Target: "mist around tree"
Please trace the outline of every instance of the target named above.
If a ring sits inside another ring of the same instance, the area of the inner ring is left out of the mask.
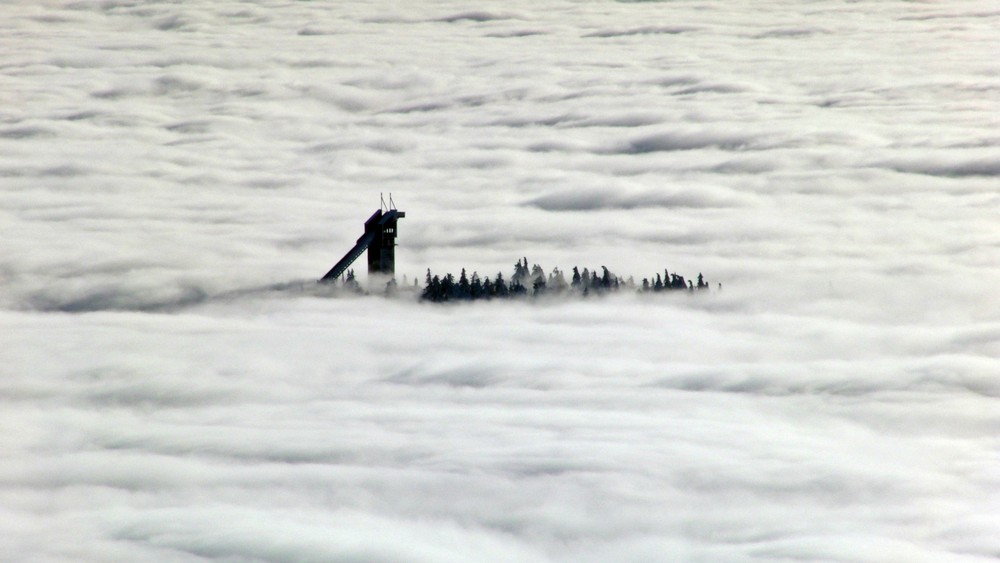
[[[637,283],[632,275],[626,278],[611,271],[605,266],[593,269],[575,266],[568,272],[556,267],[547,272],[541,265],[534,264],[529,268],[526,256],[515,263],[513,273],[507,278],[500,271],[494,276],[480,276],[477,271],[469,275],[464,267],[457,277],[450,272],[443,275],[434,274],[429,268],[426,272],[424,285],[419,297],[423,301],[438,303],[453,301],[465,301],[566,296],[573,297],[597,296],[621,292],[651,293],[684,291],[691,292],[708,290],[710,286],[700,272],[694,282],[675,272],[671,273],[666,269]]]

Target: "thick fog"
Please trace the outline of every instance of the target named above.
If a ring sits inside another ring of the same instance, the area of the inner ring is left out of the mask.
[[[1000,556],[1000,11],[993,2],[684,1],[314,2],[109,0],[7,3],[0,18],[0,561],[422,561],[993,561]],[[522,255],[547,270],[605,266],[637,282],[667,270],[710,282],[707,292],[434,304],[408,297],[348,296],[315,283],[362,235],[362,224],[389,194],[401,211],[395,273],[407,288],[432,271],[508,276]]]

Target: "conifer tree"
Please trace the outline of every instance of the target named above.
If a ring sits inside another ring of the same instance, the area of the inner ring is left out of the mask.
[[[524,295],[527,293],[527,288],[519,281],[515,280],[511,282],[509,289],[509,295],[513,297]]]
[[[518,261],[515,265],[515,271],[512,277],[512,282],[519,282],[524,281],[528,275],[527,262],[525,257],[524,260],[523,266],[521,261]]]
[[[346,277],[344,283],[345,288],[358,293],[362,293],[362,289],[355,277],[354,270],[350,268],[347,272]]]
[[[496,279],[494,283],[494,290],[497,297],[506,298],[509,294],[509,292],[507,284],[502,275],[502,272],[498,272]]]
[[[470,297],[473,299],[480,299],[483,295],[483,284],[481,280],[476,272],[474,272],[471,279],[470,288]]]
[[[533,291],[531,295],[538,296],[546,292],[546,282],[544,277],[539,277],[534,279],[532,286]]]
[[[454,277],[450,272],[441,279],[441,300],[446,301],[455,297],[456,295],[456,286]]]
[[[530,277],[532,281],[539,279],[542,279],[544,282],[545,276],[544,271],[537,263],[532,266]]]
[[[551,292],[560,293],[564,292],[568,286],[564,274],[558,267],[554,267],[547,282],[547,290]]]
[[[466,274],[465,268],[462,268],[456,291],[457,291],[456,298],[463,299],[471,299],[471,286]]]
[[[442,300],[441,289],[441,282],[439,277],[437,276],[430,277],[429,270],[428,271],[428,280],[421,297],[426,300],[434,302],[438,302]]]

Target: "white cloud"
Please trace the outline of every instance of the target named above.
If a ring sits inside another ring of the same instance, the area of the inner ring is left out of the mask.
[[[817,5],[774,1],[745,6],[674,2],[494,3],[472,10],[455,2],[431,5],[89,2],[16,6],[0,17],[0,32],[10,40],[0,66],[0,222],[5,236],[0,261],[0,452],[0,542],[27,560],[598,561],[800,559],[988,560],[997,554],[997,357],[1000,350],[995,121],[997,14],[977,3]],[[425,270],[506,274],[522,255],[546,268],[601,267],[641,280],[664,269],[724,284],[709,294],[436,307],[407,300],[338,297],[313,282],[354,243],[381,193],[390,193],[408,216],[400,223],[397,272],[422,281]]]

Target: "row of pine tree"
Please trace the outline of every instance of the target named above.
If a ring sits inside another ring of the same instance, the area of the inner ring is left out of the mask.
[[[500,272],[493,278],[482,278],[475,272],[469,277],[463,267],[457,280],[451,272],[443,276],[433,275],[429,268],[426,273],[425,284],[420,296],[422,300],[436,302],[489,299],[500,299],[531,296],[574,294],[586,296],[617,292],[623,290],[643,292],[655,292],[684,290],[688,291],[705,290],[709,287],[702,274],[698,274],[697,285],[681,276],[664,270],[662,278],[658,272],[654,279],[644,278],[638,287],[632,277],[625,279],[616,275],[602,265],[600,275],[597,270],[573,268],[571,277],[568,282],[565,275],[558,267],[547,274],[537,263],[529,269],[527,259],[523,258],[514,265],[514,273],[508,282]]]

